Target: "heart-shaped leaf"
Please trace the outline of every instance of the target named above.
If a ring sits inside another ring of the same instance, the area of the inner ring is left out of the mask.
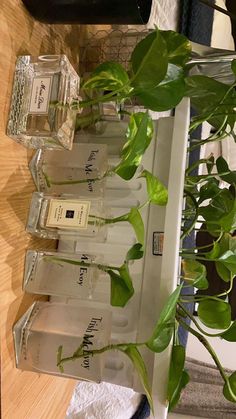
[[[231,308],[229,304],[223,301],[218,301],[211,299],[207,299],[200,302],[198,308],[198,315],[203,324],[204,324],[208,327],[215,329],[226,329],[230,326],[231,320]]]
[[[154,204],[164,206],[167,204],[168,198],[168,192],[166,188],[159,179],[146,170],[143,170],[139,177],[144,177],[146,180],[147,189],[149,202],[153,203]]]
[[[119,273],[113,272],[115,271],[110,269],[106,270],[106,271],[110,277],[111,282],[111,286],[110,301],[112,306],[115,306],[124,307],[129,300],[133,295],[134,294],[134,290],[131,278],[129,273],[128,266],[125,262],[119,269]]]
[[[139,90],[150,89],[156,87],[165,76],[167,71],[168,62],[166,42],[164,40],[158,29],[148,35],[142,40],[137,44],[132,53],[131,58],[132,69],[133,69],[132,85],[135,89],[136,94]]]
[[[194,123],[194,129],[196,127],[206,120],[212,125],[217,128],[220,128],[224,123],[226,115],[227,117],[227,122],[233,130],[235,122],[236,112],[235,110],[236,106],[236,94],[233,89],[228,93],[230,86],[203,75],[196,75],[185,78],[187,88],[186,89],[186,96],[191,97],[191,104],[193,105],[200,115],[192,119]]]
[[[169,64],[165,78],[156,86],[150,89],[146,88],[142,90],[140,88],[136,94],[138,96],[139,100],[144,107],[155,111],[160,112],[168,110],[174,108],[181,101],[185,94],[185,86],[184,71],[180,68],[173,64]]]
[[[122,351],[131,359],[131,360],[139,376],[142,385],[145,391],[152,413],[154,413],[153,403],[150,384],[149,383],[148,376],[145,364],[143,359],[140,353],[137,348],[133,345],[131,345],[127,344],[127,348]]]
[[[182,389],[186,386],[189,380],[189,377],[186,371],[184,371],[185,357],[185,348],[180,345],[176,345],[172,347],[172,352],[171,359],[169,373],[167,396],[169,403],[169,411],[171,411],[178,402],[179,400]]]
[[[236,342],[236,321],[234,321],[231,325],[226,331],[221,334],[221,338],[230,342]]]
[[[209,285],[206,276],[206,268],[204,265],[197,261],[193,259],[186,259],[182,261],[182,265],[184,274],[184,281],[199,289],[207,289]]]
[[[143,249],[143,245],[140,243],[136,243],[131,247],[127,253],[126,258],[125,257],[126,262],[133,260],[141,259],[142,258],[144,253]]]
[[[167,49],[168,59],[169,63],[170,63],[183,67],[186,63],[191,57],[191,49],[192,51],[191,43],[187,37],[174,31],[163,31],[161,30],[160,32],[162,36],[166,43]]]
[[[175,323],[176,306],[178,301],[179,296],[181,291],[182,285],[177,287],[173,293],[171,294],[166,303],[160,314],[159,319],[154,329],[153,333],[151,337],[146,344],[148,348],[155,352],[162,352],[169,344],[171,340],[173,334]]]
[[[223,393],[226,399],[230,401],[235,403],[236,401],[236,371],[232,373],[229,378],[229,383],[231,391],[231,392],[230,392],[227,384],[225,382],[223,389]],[[231,394],[231,393],[232,392],[234,396],[233,398]]]
[[[141,162],[143,154],[149,145],[152,139],[153,135],[153,125],[152,120],[148,114],[140,112],[131,115],[129,124],[126,135],[127,141],[122,150],[121,155],[122,158],[120,163],[115,167],[114,172],[124,179],[129,180],[133,177],[138,167]]]
[[[82,85],[83,89],[97,89],[110,91],[114,91],[123,88],[128,92],[130,90],[129,83],[129,79],[128,75],[126,71],[122,66],[122,65],[116,62],[104,62],[97,67],[92,73],[91,77]]]
[[[134,207],[133,209],[132,207],[127,217],[127,221],[132,225],[135,231],[137,239],[137,240],[142,246],[144,243],[145,231],[143,221],[140,213],[138,209],[139,208]]]
[[[211,179],[202,186],[201,187],[199,192],[199,196],[198,205],[199,205],[206,200],[211,199],[217,196],[221,191],[221,190],[218,185],[219,185],[219,181],[214,178],[212,179]]]
[[[230,184],[236,184],[236,171],[231,171],[225,159],[221,156],[217,158],[216,163],[218,173],[221,179],[226,182]],[[226,172],[230,172],[229,174],[225,174],[223,173],[228,173]]]

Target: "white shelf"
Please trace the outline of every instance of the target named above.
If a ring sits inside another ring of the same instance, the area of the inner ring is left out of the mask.
[[[152,206],[143,210],[142,214],[147,233],[146,238],[146,252],[143,260],[136,261],[130,269],[134,284],[135,295],[124,308],[111,307],[109,303],[110,294],[109,279],[103,278],[99,282],[92,301],[52,298],[54,300],[82,306],[105,307],[112,311],[113,323],[111,340],[121,342],[142,341],[148,338],[168,297],[176,287],[179,267],[179,243],[185,167],[189,120],[189,99],[183,99],[176,109],[174,117],[161,118],[157,121],[155,137],[145,155],[142,163],[145,168],[157,175],[168,188],[169,199],[166,207]],[[76,243],[63,241],[59,241],[59,251],[80,251],[101,254],[106,262],[121,264],[129,246],[135,242],[135,234],[128,224],[109,227],[107,241],[102,243],[81,240]],[[156,418],[163,419],[167,418],[166,391],[170,354],[170,349],[166,349],[162,354],[154,354],[144,349],[143,354],[147,367],[150,381],[152,385]],[[132,180],[126,183],[117,177],[109,179],[105,199],[113,214],[125,212],[131,206],[146,200],[145,179]],[[109,352],[107,355],[103,378],[102,380],[132,388],[137,391],[143,391],[135,372],[128,358],[122,354]],[[164,232],[163,256],[157,255],[154,247],[155,232]],[[114,148],[110,149],[110,159],[114,159]],[[110,138],[105,138],[108,143]]]

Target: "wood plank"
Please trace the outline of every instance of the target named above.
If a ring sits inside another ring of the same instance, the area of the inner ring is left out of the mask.
[[[38,375],[34,373],[20,371],[15,368],[12,332],[12,326],[30,305],[35,298],[23,294],[21,287],[22,282],[25,252],[27,248],[54,248],[55,242],[31,238],[25,231],[25,226],[31,194],[35,190],[28,168],[28,164],[33,152],[26,149],[9,138],[5,135],[16,57],[17,55],[28,54],[33,55],[46,54],[65,53],[77,70],[78,67],[79,43],[80,27],[67,25],[45,25],[33,20],[24,9],[20,0],[2,0],[0,12],[0,78],[1,82],[0,95],[0,186],[1,194],[0,217],[0,258],[1,280],[0,284],[1,328],[1,346],[2,358],[1,362],[2,386],[2,418],[7,419],[59,419],[64,417],[75,384],[74,380],[64,379],[47,375]]]

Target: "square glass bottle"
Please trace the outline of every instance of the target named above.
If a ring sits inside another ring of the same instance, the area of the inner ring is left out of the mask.
[[[99,271],[96,265],[98,263],[99,257],[87,254],[70,254],[61,252],[43,251],[28,250],[25,259],[25,266],[23,288],[26,292],[37,294],[41,294],[54,296],[69,297],[87,299],[91,298],[99,275]],[[72,260],[75,264],[68,263],[64,260]]]
[[[87,143],[74,144],[71,152],[65,150],[52,152],[48,150],[37,150],[30,163],[30,170],[38,191],[47,193],[68,194],[78,194],[81,196],[89,196],[93,198],[101,198],[104,194],[105,184],[105,180],[104,176],[108,170],[107,145]]]
[[[58,197],[37,192],[32,194],[32,197],[26,229],[29,233],[43,238],[58,239],[62,237],[75,240],[82,237],[91,238],[96,237],[96,240],[104,241],[106,237],[106,223],[105,225],[106,210],[102,200],[86,200],[75,195],[62,195]]]
[[[37,148],[46,147],[50,149],[72,148],[76,119],[78,103],[79,85],[80,79],[65,55],[44,55],[35,57],[27,55],[17,57],[10,109],[7,130],[7,135],[18,142],[29,148]]]
[[[104,363],[104,359],[103,355],[94,356],[88,355],[88,351],[101,348],[109,343],[111,331],[111,312],[103,309],[95,309],[55,303],[38,301],[33,304],[14,326],[13,331],[16,361],[16,366],[20,369],[61,376],[75,378],[80,378],[93,381],[100,382],[102,378],[102,374]],[[62,357],[70,357],[81,345],[82,357],[74,361],[68,361],[63,364],[64,372],[60,371],[57,365],[57,354],[59,346],[62,346]]]

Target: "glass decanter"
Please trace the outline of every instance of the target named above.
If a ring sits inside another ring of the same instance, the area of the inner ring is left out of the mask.
[[[7,130],[7,135],[18,142],[29,148],[38,148],[45,147],[51,149],[72,148],[76,121],[76,117],[78,110],[78,99],[80,79],[65,55],[43,55],[35,57],[27,55],[17,57],[15,72]]]
[[[101,348],[109,343],[111,331],[111,312],[103,309],[96,309],[85,307],[71,306],[73,305],[38,301],[33,304],[14,326],[13,331],[15,349],[16,363],[17,368],[36,372],[75,378],[80,378],[100,382],[102,378],[102,374],[104,363],[104,355],[90,356],[87,351]],[[74,361],[68,361],[63,364],[64,372],[60,371],[57,365],[57,354],[60,346],[62,346],[62,358],[69,357],[81,346],[82,357]]]
[[[88,254],[79,253],[73,254],[60,252],[28,250],[25,259],[25,266],[23,288],[26,292],[37,294],[41,294],[54,296],[69,297],[87,299],[92,298],[93,290],[99,275],[99,271],[96,265],[101,259],[101,257]],[[80,264],[80,265],[68,263],[65,260],[76,262]]]
[[[91,238],[96,237],[96,240],[100,241],[104,241],[106,237],[106,208],[104,207],[103,200],[86,200],[75,195],[65,195],[57,196],[34,192],[32,198],[26,228],[27,231],[32,234],[43,238],[58,239],[62,237],[75,240],[79,238]]]
[[[30,170],[38,191],[49,193],[55,193],[78,194],[82,196],[89,196],[93,198],[100,198],[104,195],[105,185],[105,176],[108,170],[107,150],[107,146],[102,144],[83,143],[81,144],[74,144],[71,152],[65,150],[52,152],[48,150],[37,150],[30,163]]]

